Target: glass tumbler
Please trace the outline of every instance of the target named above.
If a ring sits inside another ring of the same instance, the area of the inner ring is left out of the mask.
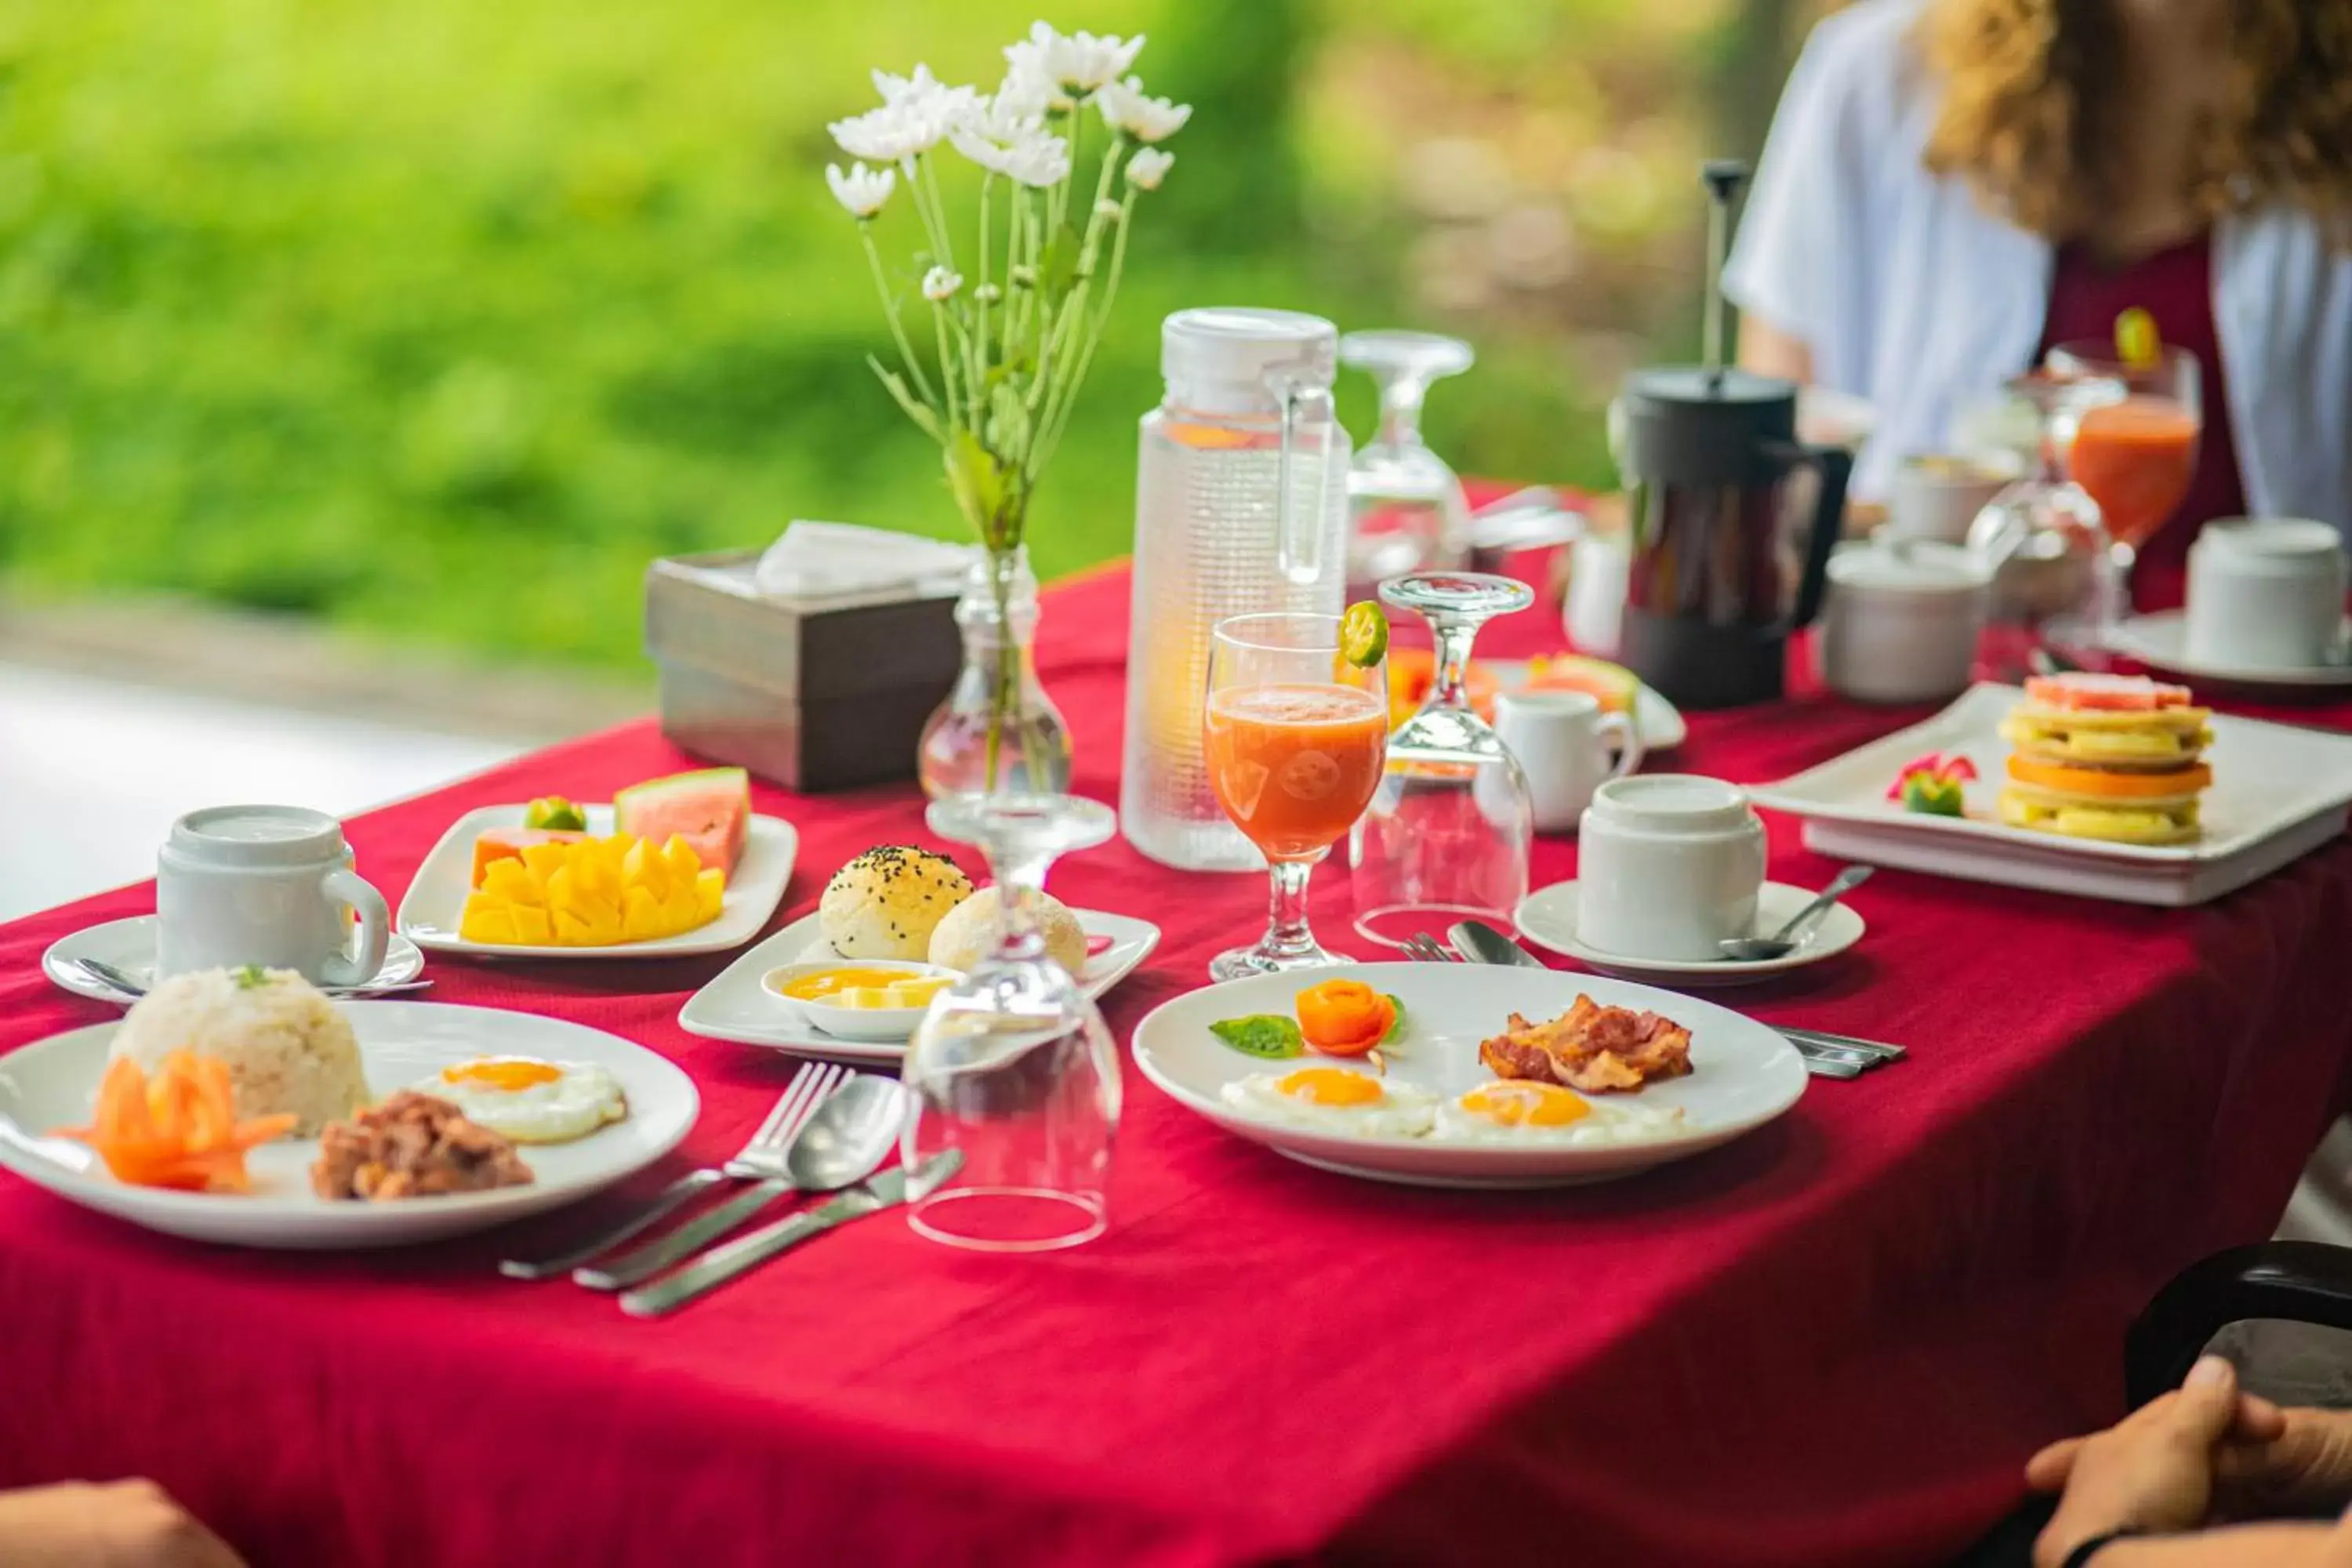
[[[916,1102],[901,1141],[902,1162],[909,1171],[950,1150],[962,1156],[959,1169],[911,1205],[908,1223],[918,1233],[948,1245],[996,1252],[1040,1251],[1078,1245],[1105,1229],[1107,1184],[1122,1095],[1116,1043],[1101,1015],[1071,975],[1049,957],[1035,915],[1046,872],[1058,855],[1103,844],[1115,831],[1115,813],[1100,803],[1068,795],[1011,795],[948,797],[930,804],[926,819],[942,838],[978,845],[990,862],[1000,893],[1001,922],[994,949],[968,975],[935,996],[910,1041],[901,1074]]]

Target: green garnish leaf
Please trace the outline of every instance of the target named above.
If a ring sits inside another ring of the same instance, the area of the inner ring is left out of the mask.
[[[1392,994],[1384,994],[1394,1010],[1391,1023],[1381,1037],[1380,1044],[1385,1046],[1393,1043],[1406,1027],[1407,1013],[1402,1000]]]
[[[1286,1059],[1303,1055],[1306,1042],[1297,1023],[1286,1016],[1260,1015],[1214,1022],[1208,1027],[1225,1045],[1242,1053],[1266,1059]]]
[[[240,967],[233,972],[232,978],[236,986],[242,990],[251,990],[258,988],[269,983],[268,975],[261,966],[250,964]]]

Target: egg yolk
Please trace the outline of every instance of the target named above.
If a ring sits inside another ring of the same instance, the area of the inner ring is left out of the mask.
[[[1562,1126],[1575,1122],[1590,1113],[1590,1105],[1575,1093],[1558,1085],[1528,1081],[1490,1083],[1464,1094],[1459,1102],[1461,1110],[1501,1126]]]
[[[475,1084],[509,1092],[558,1080],[562,1075],[560,1069],[549,1063],[522,1058],[483,1058],[443,1069],[443,1080],[454,1085]]]
[[[1370,1076],[1334,1068],[1310,1068],[1296,1070],[1283,1077],[1276,1086],[1279,1093],[1320,1106],[1338,1107],[1356,1106],[1378,1102],[1385,1094],[1379,1081]]]

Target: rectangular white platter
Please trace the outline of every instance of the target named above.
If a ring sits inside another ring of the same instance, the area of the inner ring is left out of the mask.
[[[814,912],[783,927],[742,955],[688,999],[678,1017],[681,1028],[698,1036],[831,1058],[877,1063],[897,1063],[905,1056],[906,1041],[857,1041],[832,1036],[805,1023],[790,1005],[766,992],[761,978],[777,966],[838,957],[822,937],[818,917]],[[1151,922],[1102,911],[1073,910],[1088,938],[1107,940],[1110,945],[1090,955],[1078,980],[1088,997],[1098,998],[1137,969],[1158,945],[1161,932]]]
[[[2157,906],[2193,906],[2237,890],[2329,841],[2344,830],[2352,803],[2352,737],[2215,713],[2208,752],[2215,779],[2201,805],[2204,837],[2188,845],[2150,847],[2069,838],[2006,826],[1992,817],[2010,746],[1999,734],[2000,721],[2023,696],[2019,689],[1990,683],[1976,685],[1939,714],[1791,777],[1750,790],[1756,805],[1801,817],[1805,846],[1821,853],[1968,879]],[[1902,766],[1930,752],[1967,756],[1981,777],[1967,790],[1969,816],[1956,818],[1906,812],[1885,795]]]
[[[466,899],[471,889],[473,842],[483,831],[522,826],[525,805],[479,807],[457,818],[421,865],[398,909],[397,930],[425,950],[490,958],[535,959],[672,958],[724,952],[740,945],[757,934],[782,900],[797,852],[797,830],[782,819],[756,815],[750,817],[741,856],[727,882],[720,914],[707,925],[669,937],[602,946],[507,945],[468,942],[457,933]],[[602,836],[614,831],[610,805],[583,806],[590,833]]]

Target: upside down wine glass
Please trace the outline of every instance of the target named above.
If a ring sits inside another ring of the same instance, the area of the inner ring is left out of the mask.
[[[1211,964],[1211,976],[1220,981],[1347,962],[1320,947],[1307,924],[1307,896],[1311,870],[1350,829],[1380,781],[1387,733],[1385,659],[1356,664],[1341,654],[1341,617],[1317,614],[1266,613],[1228,617],[1213,628],[1202,742],[1213,789],[1225,812],[1267,859],[1272,882],[1269,929],[1256,945],[1221,953]]]
[[[1508,929],[1528,889],[1534,811],[1524,773],[1491,726],[1473,710],[1465,687],[1474,638],[1486,620],[1529,607],[1535,597],[1529,585],[1507,576],[1470,573],[1421,573],[1392,579],[1379,589],[1384,603],[1420,614],[1432,627],[1436,648],[1436,677],[1423,707],[1390,736],[1384,777],[1349,839],[1357,930],[1370,940],[1398,949],[1417,933],[1443,934],[1454,922],[1476,918]]]
[[[2118,560],[2100,505],[2069,471],[2069,460],[2085,412],[2123,402],[2125,390],[2113,381],[2039,374],[2014,378],[2005,385],[2009,395],[2035,410],[2039,429],[2037,468],[1993,496],[1970,525],[1969,546],[1994,564],[1998,623],[1989,653],[1998,675],[2021,677],[2033,648],[2047,643],[2074,659],[2103,666],[2106,641],[2118,621],[2122,593]]]
[[[994,949],[970,974],[936,995],[910,1041],[901,1075],[917,1103],[901,1140],[902,1163],[912,1172],[943,1152],[961,1154],[961,1164],[947,1180],[918,1197],[908,1212],[911,1228],[935,1241],[975,1250],[1024,1253],[1074,1246],[1100,1235],[1105,1226],[1107,1181],[1122,1096],[1118,1047],[1100,1013],[1068,973],[1049,957],[1035,913],[1047,870],[1060,854],[1100,845],[1114,833],[1115,813],[1099,803],[1065,795],[943,797],[929,805],[926,820],[939,836],[982,847],[1000,891],[1000,924]]]
[[[1380,392],[1377,436],[1358,451],[1347,475],[1350,510],[1348,583],[1351,599],[1390,575],[1426,567],[1454,568],[1465,563],[1470,553],[1471,514],[1463,486],[1453,469],[1427,446],[1421,433],[1421,414],[1430,384],[1465,372],[1475,362],[1473,349],[1460,339],[1425,332],[1397,330],[1350,332],[1339,340],[1339,362],[1371,375]]]

